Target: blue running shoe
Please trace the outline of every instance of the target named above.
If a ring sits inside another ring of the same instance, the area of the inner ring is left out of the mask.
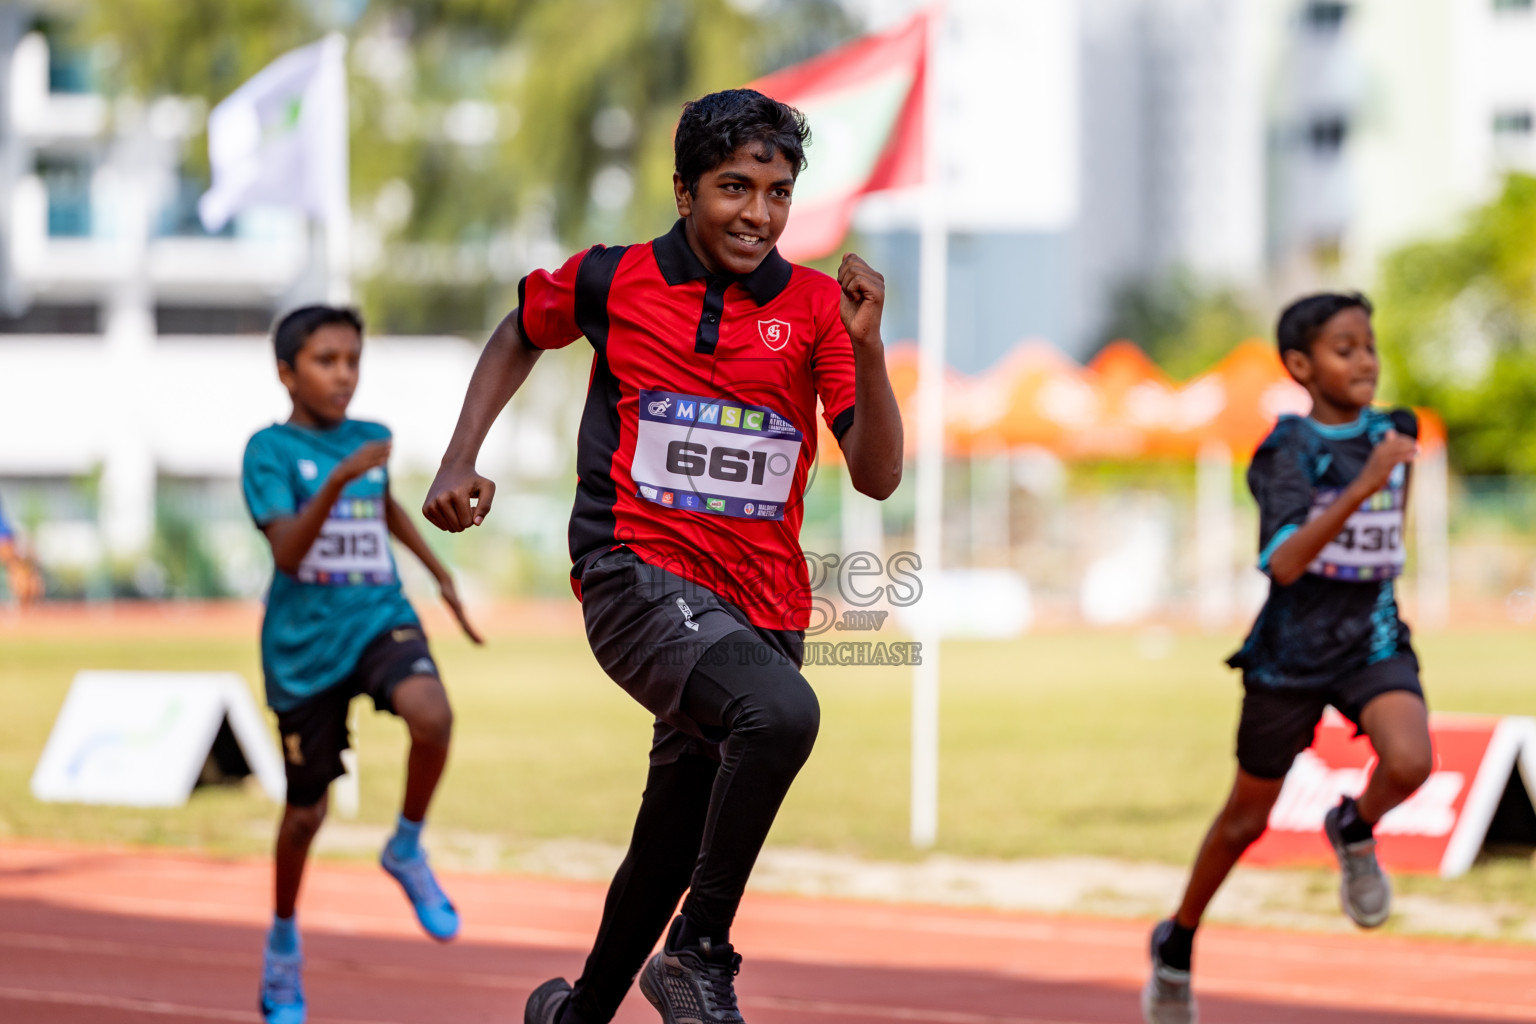
[[[381,865],[401,886],[410,902],[423,929],[433,938],[442,942],[450,941],[458,934],[460,923],[457,911],[436,880],[428,865],[425,853],[420,851],[412,858],[396,858],[387,845],[380,858]]]
[[[303,960],[301,954],[280,954],[266,949],[259,1005],[266,1024],[305,1024],[307,1013],[302,984],[302,970]]]

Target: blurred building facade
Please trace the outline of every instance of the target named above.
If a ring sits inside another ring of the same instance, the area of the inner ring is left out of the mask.
[[[1452,232],[1462,212],[1496,193],[1504,173],[1536,169],[1536,4],[1528,0],[1314,0],[1281,11],[1269,101],[1270,190],[1268,258],[1276,283],[1301,287],[1324,276],[1368,286],[1382,257],[1407,241]]]
[[[0,4],[0,79],[6,94],[0,120],[5,149],[3,181],[6,239],[0,288],[0,327],[7,332],[110,334],[114,322],[124,316],[147,317],[157,334],[260,332],[267,330],[272,310],[306,270],[308,255],[303,219],[272,210],[245,216],[215,237],[202,230],[194,209],[207,180],[183,164],[188,139],[200,132],[207,108],[203,100],[164,97],[147,104],[131,100],[111,101],[97,92],[92,55],[68,49],[28,4]]]
[[[0,414],[0,474],[43,482],[93,476],[102,547],[123,557],[143,551],[153,534],[157,474],[228,475],[226,461],[211,465],[197,454],[193,427],[188,444],[154,445],[151,421],[152,369],[165,340],[178,336],[265,332],[274,307],[303,276],[309,255],[303,219],[278,214],[247,218],[217,238],[202,232],[194,208],[203,183],[181,166],[188,138],[199,130],[206,110],[202,101],[167,97],[148,103],[109,100],[95,90],[90,55],[70,51],[47,32],[46,10],[23,3],[0,5],[0,146],[0,199],[5,235],[0,264],[0,368],[16,389]],[[99,374],[104,387],[88,385]]]
[[[91,55],[71,51],[49,28],[58,5],[0,3],[0,381],[0,493],[11,517],[23,524],[46,567],[109,587],[155,594],[158,584],[148,555],[171,515],[201,538],[230,577],[223,589],[246,592],[266,572],[240,508],[237,482],[244,442],[251,432],[287,415],[288,404],[274,373],[268,333],[276,310],[324,296],[324,265],[314,231],[300,214],[275,208],[246,211],[216,235],[202,229],[195,205],[208,182],[188,144],[201,130],[208,108],[202,99],[111,100],[96,90]],[[436,464],[475,357],[475,347],[460,338],[373,339],[354,414],[384,419],[397,430],[397,469],[418,473]],[[499,435],[488,447],[488,459],[503,460],[506,445]],[[390,398],[404,392],[415,401],[397,405]]]
[[[1302,289],[1331,285],[1368,288],[1382,256],[1407,240],[1452,229],[1461,213],[1490,196],[1506,170],[1536,170],[1536,14],[1525,0],[951,0],[941,49],[947,201],[952,227],[948,333],[952,362],[970,372],[989,366],[1021,338],[1044,338],[1079,356],[1101,343],[1111,301],[1118,287],[1183,269],[1212,284],[1236,286],[1272,307]],[[857,222],[867,246],[903,280],[916,278],[916,198],[891,195],[869,201]],[[875,26],[890,24],[920,6],[919,0],[847,0]],[[916,334],[915,298],[896,296],[893,334]]]

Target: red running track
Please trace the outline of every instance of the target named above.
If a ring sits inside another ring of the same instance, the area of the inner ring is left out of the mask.
[[[755,894],[747,898],[733,936],[748,959],[738,984],[744,1013],[753,1024],[1104,1024],[1139,1021],[1136,995],[1145,967],[1146,924],[960,909],[830,901]],[[10,1024],[147,1024],[177,1020],[253,1022],[260,945],[268,917],[270,870],[265,862],[156,852],[13,845],[0,848],[0,1020]],[[603,888],[593,884],[506,876],[444,875],[444,882],[465,915],[460,940],[442,947],[422,937],[393,883],[368,865],[313,865],[301,908],[313,1024],[413,1024],[417,1022],[520,1022],[526,992],[550,976],[577,974],[600,912]],[[1206,1024],[1426,1024],[1453,1021],[1536,1021],[1536,948],[1358,934],[1317,935],[1212,927],[1202,933],[1197,980]],[[620,1024],[653,1024],[658,1017],[635,991],[617,1017]]]

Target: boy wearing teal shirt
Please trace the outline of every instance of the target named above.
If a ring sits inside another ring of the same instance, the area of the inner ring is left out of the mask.
[[[267,943],[260,1003],[267,1024],[303,1024],[306,1013],[294,910],[307,852],[326,812],[328,786],[344,772],[340,754],[348,747],[347,712],[352,698],[367,693],[378,710],[392,712],[406,721],[411,737],[404,802],[396,831],[381,855],[381,865],[401,884],[426,932],[444,942],[456,936],[459,924],[455,909],[434,878],[418,841],[426,810],[445,765],[452,726],[452,711],[416,614],[402,593],[389,543],[391,533],[420,558],[439,584],[442,596],[474,643],[482,642],[467,621],[451,578],[390,493],[386,466],[392,442],[386,426],[345,418],[358,379],[362,322],[352,310],[310,305],[286,315],[273,333],[279,376],[294,403],[291,418],[254,434],[245,451],[242,484],[249,511],[271,545],[276,567],[262,627],[261,647],[268,703],[277,712],[287,771],[287,802],[276,843],[276,913]]]

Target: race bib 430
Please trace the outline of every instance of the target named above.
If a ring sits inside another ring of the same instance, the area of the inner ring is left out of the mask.
[[[1353,581],[1369,581],[1396,577],[1403,571],[1406,555],[1403,532],[1406,491],[1403,486],[1385,488],[1370,497],[1346,522],[1345,526],[1308,567],[1310,573],[1331,578]],[[1315,491],[1309,519],[1315,519],[1338,498],[1340,490]]]
[[[637,441],[631,469],[639,497],[667,507],[743,518],[781,520],[789,499],[803,436],[789,421],[768,407],[657,390],[640,390]]]

